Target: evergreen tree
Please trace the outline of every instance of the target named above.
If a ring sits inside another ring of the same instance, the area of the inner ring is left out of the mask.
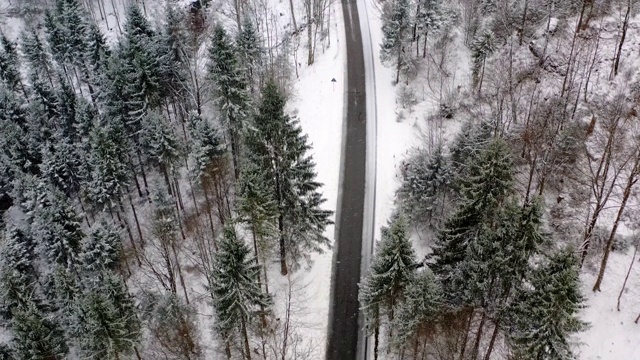
[[[73,307],[74,318],[71,332],[81,358],[86,359],[120,359],[119,355],[130,354],[140,340],[141,334],[140,322],[137,316],[134,300],[127,290],[124,281],[117,275],[103,270],[99,276],[99,281],[91,281]]]
[[[5,34],[0,34],[0,43],[2,46],[2,52],[0,52],[0,78],[9,89],[15,92],[21,91],[26,98],[26,93],[20,77],[19,66],[19,58],[16,44],[7,38]]]
[[[222,26],[218,25],[215,29],[209,53],[210,64],[209,69],[209,75],[215,87],[215,101],[222,116],[222,121],[228,131],[236,179],[239,174],[239,159],[241,151],[240,139],[245,126],[244,124],[249,114],[249,99],[247,93],[247,85],[243,77],[237,57],[235,47]]]
[[[423,150],[419,151],[407,161],[403,174],[403,182],[398,194],[403,212],[414,225],[422,226],[431,221],[435,213],[444,209],[447,194],[453,177],[448,160],[443,153],[442,145],[438,145],[431,155]]]
[[[186,82],[189,75],[186,70],[189,68],[189,59],[187,54],[191,51],[187,48],[189,41],[184,24],[186,19],[183,13],[177,9],[174,5],[167,3],[165,11],[165,20],[161,31],[158,35],[157,33],[160,59],[159,63],[161,67],[160,72],[161,86],[165,94],[170,94],[174,97],[174,101],[180,101],[187,98],[186,90]]]
[[[40,190],[44,192],[40,194],[41,197],[33,214],[32,233],[39,243],[40,251],[52,264],[58,264],[68,269],[72,269],[76,266],[80,242],[84,235],[81,229],[81,222],[77,215],[65,196],[58,191],[50,187],[46,187]]]
[[[273,196],[277,206],[277,221],[279,240],[279,251],[281,266],[281,272],[284,276],[288,271],[288,263],[297,266],[302,258],[308,259],[309,251],[322,251],[322,246],[330,244],[324,234],[325,227],[331,223],[330,218],[331,212],[320,209],[324,200],[317,189],[322,185],[315,180],[314,164],[311,157],[306,154],[311,149],[297,121],[284,113],[285,97],[271,80],[265,87],[259,111],[254,120],[254,129],[247,139],[248,161],[253,162],[263,177],[263,183]]]
[[[566,360],[574,358],[569,339],[571,335],[584,329],[587,324],[578,319],[578,313],[583,304],[584,298],[580,291],[579,272],[578,260],[571,250],[565,249],[552,256],[536,270],[530,280],[530,285],[520,289],[520,293],[511,310],[513,319],[513,324],[507,334],[510,342],[514,348],[514,355],[519,359],[543,359]]]
[[[34,265],[35,255],[35,243],[32,238],[19,229],[14,227],[10,227],[5,230],[4,240],[1,245],[0,250],[0,318],[10,319],[11,315],[11,311],[17,307],[26,303],[32,291],[37,280],[37,273]]]
[[[260,36],[251,18],[246,16],[241,31],[237,37],[236,42],[238,57],[244,76],[244,82],[249,85],[249,88],[252,94],[257,90],[258,82],[258,78],[261,76],[263,63],[263,55],[264,51],[261,46]]]
[[[407,287],[414,281],[416,256],[408,237],[406,223],[402,215],[395,214],[389,222],[389,226],[382,228],[381,236],[368,273],[360,285],[359,299],[365,318],[366,326],[369,332],[373,332],[375,337],[374,354],[377,359],[379,329],[385,318],[390,325],[394,320],[394,315],[400,302],[404,299]]]
[[[487,59],[495,50],[496,44],[495,46],[494,34],[489,30],[484,30],[474,38],[471,47],[473,64],[472,65],[472,74],[474,86],[481,90],[484,73],[485,64]]]
[[[114,125],[108,125],[103,128],[98,127],[92,132],[91,139],[92,144],[91,149],[92,151],[90,156],[93,167],[88,186],[88,197],[95,206],[110,209],[115,205],[125,191],[129,180],[129,174],[127,166],[128,160],[124,138],[122,130]]]
[[[228,347],[233,337],[237,336],[242,339],[245,356],[250,357],[251,350],[249,346],[249,331],[258,311],[270,307],[271,298],[262,292],[259,280],[259,267],[250,255],[250,250],[241,240],[236,238],[235,229],[227,225],[224,231],[224,236],[219,245],[219,251],[215,255],[211,279],[210,289],[214,298],[213,305],[216,315],[215,330]]]
[[[54,133],[51,141],[43,145],[43,161],[40,166],[42,175],[53,185],[68,196],[76,193],[84,179],[82,171],[83,161],[76,145],[59,131]]]
[[[88,27],[87,32],[85,60],[86,59],[89,83],[94,87],[99,89],[103,89],[107,72],[108,60],[111,56],[111,52],[106,43],[106,40],[98,27],[95,23],[91,22]]]
[[[41,40],[36,29],[31,30],[33,31],[23,33],[21,46],[24,56],[29,64],[29,77],[38,79],[40,81],[49,81],[50,85],[53,86],[54,70],[49,55],[46,50],[45,45]]]
[[[224,156],[226,147],[218,130],[214,127],[205,119],[195,114],[191,114],[190,121],[190,130],[192,141],[190,155],[195,165],[193,172],[194,177],[199,178],[205,174],[209,168],[219,159]]]
[[[277,204],[265,183],[259,168],[252,162],[246,162],[242,169],[238,188],[239,194],[237,202],[237,210],[242,221],[249,225],[254,242],[254,250],[257,256],[265,256],[268,249],[267,241],[277,234],[276,219],[278,211]]]
[[[122,240],[120,235],[113,226],[103,221],[92,229],[88,237],[84,238],[81,245],[81,250],[79,256],[83,271],[96,272],[104,270],[116,270],[122,254]]]
[[[173,165],[177,162],[180,155],[180,144],[178,139],[170,126],[157,114],[153,113],[146,119],[143,130],[144,132],[142,141],[145,147],[146,152],[153,165],[155,165],[163,176],[165,180],[166,186],[170,194],[172,194],[172,183],[170,179],[170,174],[173,169]]]
[[[482,278],[485,273],[476,274],[480,283],[474,283],[469,277],[473,270],[483,269],[477,257],[491,256],[486,244],[491,244],[499,234],[501,208],[513,191],[513,166],[508,146],[501,139],[495,139],[469,166],[468,178],[461,183],[461,201],[456,211],[446,222],[444,228],[439,234],[431,256],[434,261],[432,268],[441,281],[449,304],[456,306],[463,304],[472,305],[478,300],[477,293],[483,287],[491,287],[487,278]]]
[[[63,332],[57,324],[39,309],[33,301],[29,301],[28,303],[13,311],[13,318],[11,322],[11,328],[13,336],[12,348],[14,357],[19,360],[60,360],[65,359],[68,352],[68,347],[65,340]]]
[[[383,5],[382,22],[383,41],[381,45],[381,62],[388,64],[393,64],[396,68],[396,76],[395,83],[398,83],[401,71],[407,64],[408,55],[406,54],[405,47],[408,41],[409,33],[410,20],[409,13],[410,9],[409,0],[394,0]]]
[[[158,106],[162,97],[160,82],[160,67],[158,51],[158,45],[155,40],[155,34],[137,5],[133,4],[128,8],[126,24],[124,31],[124,38],[121,42],[118,54],[120,61],[116,64],[122,68],[113,70],[122,73],[125,82],[120,84],[123,89],[111,89],[118,91],[123,91],[125,108],[120,111],[125,120],[130,135],[136,139],[136,135],[140,130],[142,121],[150,110]]]
[[[409,282],[406,289],[404,301],[399,304],[397,312],[397,316],[393,324],[396,336],[394,340],[394,344],[397,348],[401,349],[408,344],[410,339],[414,339],[414,357],[417,356],[415,345],[418,343],[418,338],[433,329],[440,313],[442,309],[443,301],[442,289],[434,275],[429,269],[422,270],[413,278]]]

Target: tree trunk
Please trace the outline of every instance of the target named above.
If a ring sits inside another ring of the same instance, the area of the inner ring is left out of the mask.
[[[377,360],[378,358],[379,346],[379,334],[380,330],[379,325],[376,325],[375,329],[374,330],[374,347],[373,352],[374,356],[374,360]]]
[[[211,234],[211,236],[214,240],[214,248],[217,252],[217,243],[215,240],[215,233],[213,219],[211,213],[211,207],[212,209],[211,202],[210,202],[207,188],[207,184],[203,182],[203,192],[205,196],[205,200],[206,202],[208,219],[210,224]]]
[[[489,344],[488,349],[485,355],[484,360],[490,360],[491,356],[495,343],[499,330],[499,322],[497,321],[496,320],[494,330]]]
[[[143,196],[138,178],[137,177],[137,173],[136,173],[134,165],[130,157],[129,158],[129,165],[133,175],[134,183],[135,183],[139,198]]]
[[[620,311],[620,304],[621,298],[626,287],[627,282],[629,278],[630,274],[631,271],[637,255],[639,243],[637,242],[636,242],[634,251],[633,256],[626,274],[624,282],[617,299],[617,311]]]
[[[623,23],[621,36],[617,50],[614,63],[613,72],[613,77],[617,76],[619,68],[619,66],[622,50],[626,36],[628,27],[630,13],[632,4],[632,0],[628,0],[627,4],[627,8],[625,16]]]
[[[251,360],[251,354],[248,336],[248,334],[244,317],[241,317],[241,330],[243,334],[244,342],[244,347],[246,354],[246,358],[247,360]]]
[[[288,269],[286,261],[286,241],[284,231],[284,223],[283,216],[279,215],[278,221],[278,225],[280,234],[279,245],[280,254],[281,274],[283,276],[288,274]]]
[[[486,314],[485,310],[482,310],[482,315],[480,323],[477,331],[473,349],[473,359],[477,359],[478,357],[479,350],[482,337],[483,333],[484,326],[486,319]]]
[[[293,30],[292,33],[297,35],[298,29],[295,17],[295,13],[294,9],[293,0],[289,0],[290,9],[291,13],[293,26]]]
[[[469,334],[471,330],[471,326],[474,315],[474,311],[472,310],[471,310],[468,316],[467,324],[466,329],[462,343],[462,346],[459,359],[464,360],[466,350],[466,346],[468,341]]]
[[[529,0],[525,0],[524,10],[523,11],[523,15],[521,23],[521,27],[519,35],[519,45],[522,46],[523,42],[524,33],[525,29],[526,19],[528,11]]]
[[[636,159],[631,173],[626,184],[623,195],[622,202],[618,211],[606,245],[597,279],[592,290],[594,291],[601,291],[600,287],[602,283],[608,260],[619,224],[623,214],[632,189],[637,180],[637,172],[640,158],[636,154]]]
[[[306,9],[307,15],[307,27],[308,49],[308,63],[307,61],[308,67],[314,63],[314,48],[312,40],[312,33],[313,35],[312,27],[314,23],[312,15],[312,9],[311,0],[305,0]]]
[[[127,193],[130,204],[136,225],[137,231],[140,239],[141,245],[142,246],[146,245],[145,244],[137,214],[137,212],[135,208],[130,194],[128,194]]]

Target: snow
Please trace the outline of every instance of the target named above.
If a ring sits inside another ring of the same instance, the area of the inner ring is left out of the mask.
[[[640,359],[640,325],[633,322],[640,311],[640,268],[636,257],[624,294],[621,299],[620,311],[616,311],[617,298],[632,258],[633,249],[629,249],[628,254],[612,253],[609,262],[603,283],[601,292],[594,293],[591,289],[597,276],[597,271],[584,271],[581,277],[583,294],[587,296],[586,307],[582,312],[581,319],[590,323],[590,328],[578,335],[577,340],[579,347],[576,351],[580,360],[621,359]]]

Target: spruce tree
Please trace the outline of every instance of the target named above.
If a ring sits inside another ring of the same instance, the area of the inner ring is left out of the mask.
[[[381,45],[381,62],[388,64],[394,64],[396,71],[396,76],[395,83],[399,83],[400,74],[402,70],[407,64],[408,55],[406,54],[405,47],[408,41],[409,34],[410,18],[409,14],[410,6],[408,0],[394,0],[383,5],[382,22],[383,41]]]
[[[259,281],[260,269],[254,258],[250,256],[250,250],[244,242],[236,237],[235,229],[228,225],[224,230],[224,236],[219,245],[219,251],[215,255],[211,279],[210,289],[214,300],[213,305],[216,316],[215,330],[228,347],[232,337],[239,336],[243,342],[242,346],[246,357],[250,359],[249,333],[258,311],[263,311],[270,306],[271,298],[263,293]]]
[[[182,101],[187,98],[186,90],[186,84],[188,76],[187,71],[190,65],[188,55],[190,51],[188,47],[189,41],[188,35],[183,25],[187,20],[183,13],[172,4],[168,3],[166,4],[164,23],[161,30],[157,35],[158,50],[160,58],[159,63],[161,67],[160,72],[161,85],[165,94],[171,94],[175,101]]]
[[[481,91],[485,65],[488,58],[495,50],[496,45],[495,43],[494,34],[489,30],[484,30],[474,38],[471,47],[473,64],[472,62],[472,74],[474,87],[478,87]]]
[[[141,326],[136,312],[136,308],[133,297],[129,294],[121,277],[104,269],[100,274],[98,281],[90,281],[73,306],[73,320],[71,332],[81,358],[86,359],[118,359],[122,356],[133,352],[134,348],[141,338]]]
[[[448,159],[444,156],[442,146],[438,145],[434,151],[430,154],[423,150],[419,151],[406,162],[406,166],[403,173],[403,182],[401,187],[398,191],[398,198],[400,199],[403,212],[411,223],[418,226],[423,226],[431,222],[434,216],[438,212],[442,213],[444,209],[446,198],[453,176]]]
[[[178,161],[181,150],[179,141],[170,125],[161,118],[159,114],[154,113],[147,117],[144,125],[142,142],[151,163],[156,166],[164,178],[166,187],[171,195],[173,193],[172,188],[171,176],[174,164]]]
[[[2,52],[0,52],[0,78],[9,89],[14,92],[21,91],[23,96],[27,96],[24,86],[21,80],[19,68],[19,58],[16,43],[8,39],[5,34],[0,34],[0,43],[2,46]]]
[[[60,360],[65,359],[69,349],[66,343],[63,331],[56,323],[40,310],[31,299],[24,305],[18,308],[13,311],[13,318],[10,324],[13,336],[12,347],[14,357],[19,360]]]
[[[23,33],[21,46],[24,56],[29,64],[29,78],[35,78],[41,81],[48,81],[52,87],[54,75],[53,65],[46,50],[45,45],[41,40],[36,29],[31,30],[33,31]]]
[[[43,187],[39,202],[34,210],[33,216],[32,231],[34,237],[38,240],[40,251],[52,264],[56,264],[71,270],[76,266],[78,253],[80,246],[80,242],[84,235],[81,228],[81,222],[79,218],[65,196],[56,189],[49,187]]]
[[[413,339],[414,357],[418,356],[416,345],[420,338],[434,329],[443,306],[443,296],[441,287],[434,275],[428,268],[419,272],[410,281],[407,286],[405,294],[405,299],[398,305],[397,316],[393,324],[395,331],[394,346],[400,349],[408,345],[410,340]]]
[[[88,197],[96,207],[107,210],[115,206],[126,189],[129,183],[129,170],[127,166],[128,160],[126,149],[126,144],[122,129],[114,125],[108,125],[103,128],[96,128],[91,135],[91,153],[90,158],[93,166],[92,172],[90,176],[90,180],[87,185],[88,189]]]
[[[128,8],[123,40],[120,43],[116,56],[120,59],[115,60],[110,67],[112,86],[107,92],[115,112],[125,123],[128,134],[137,145],[137,134],[141,129],[143,120],[150,110],[160,105],[163,96],[162,91],[160,73],[159,53],[154,31],[135,3]]]
[[[251,18],[246,16],[241,31],[237,37],[236,42],[238,58],[241,65],[245,83],[249,85],[249,89],[252,94],[256,92],[259,81],[258,78],[261,76],[263,63],[263,55],[264,51],[261,46],[260,36]]]
[[[322,185],[316,181],[313,160],[307,153],[311,148],[307,141],[307,136],[303,134],[298,122],[284,113],[285,98],[273,81],[269,81],[262,92],[262,102],[254,120],[253,129],[247,139],[247,160],[253,162],[263,177],[263,182],[273,196],[277,206],[277,220],[281,269],[283,275],[288,274],[288,264],[298,266],[301,259],[308,259],[310,251],[321,251],[329,242],[323,233],[330,220],[331,212],[324,210],[320,207],[325,200],[317,190]]]
[[[374,356],[377,357],[380,326],[385,323],[391,324],[394,320],[398,304],[403,301],[406,293],[406,288],[414,281],[416,257],[407,233],[407,225],[402,215],[396,213],[389,222],[388,227],[382,227],[381,239],[377,245],[371,264],[369,272],[360,284],[359,299],[365,318],[365,323],[369,333],[373,333],[375,337]]]
[[[579,272],[578,260],[571,249],[564,249],[553,255],[536,270],[529,281],[529,286],[521,287],[519,295],[513,303],[512,314],[512,325],[507,333],[509,341],[514,349],[514,355],[519,359],[544,359],[565,360],[574,359],[571,349],[570,336],[584,329],[587,324],[578,319],[578,312],[583,307],[584,298],[580,291]]]
[[[209,75],[214,85],[215,102],[222,116],[222,121],[227,130],[230,142],[235,174],[237,179],[240,169],[241,140],[247,118],[249,114],[249,98],[247,94],[247,86],[239,65],[234,45],[222,26],[218,25],[214,30],[211,46],[209,50]]]
[[[83,168],[84,162],[78,148],[71,140],[60,132],[55,132],[51,141],[43,145],[43,161],[40,167],[42,175],[54,186],[68,196],[75,194],[79,189],[84,180]]]
[[[11,318],[11,311],[17,307],[26,304],[37,281],[38,275],[34,263],[36,258],[35,253],[35,241],[23,231],[17,228],[9,226],[5,231],[4,240],[0,246],[0,318],[8,319]]]
[[[89,235],[83,239],[79,258],[84,272],[97,272],[103,270],[116,270],[122,254],[122,239],[115,227],[103,221],[95,226],[91,231]]]
[[[485,282],[487,278],[481,279],[481,284],[476,284],[469,278],[470,270],[482,268],[478,259],[473,257],[475,251],[482,256],[491,254],[485,245],[490,243],[499,235],[498,231],[501,207],[513,192],[513,166],[509,148],[505,142],[496,138],[469,165],[467,177],[461,185],[461,197],[460,204],[455,212],[446,222],[436,241],[431,257],[434,261],[432,268],[435,274],[441,279],[447,299],[451,305],[458,306],[463,304],[474,305],[479,300],[477,296],[478,286],[492,287]],[[477,274],[480,278],[484,274]]]

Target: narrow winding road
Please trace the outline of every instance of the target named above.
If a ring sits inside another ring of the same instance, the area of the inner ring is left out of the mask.
[[[363,43],[356,0],[342,0],[343,15],[345,26],[346,48],[347,52],[346,117],[341,175],[341,188],[336,223],[336,245],[332,275],[328,344],[326,360],[355,360],[365,347],[358,343],[362,325],[359,317],[358,284],[360,280],[363,237],[363,221],[365,201],[366,154],[367,119],[365,85],[365,64],[363,56]],[[361,343],[365,340],[360,338]]]

